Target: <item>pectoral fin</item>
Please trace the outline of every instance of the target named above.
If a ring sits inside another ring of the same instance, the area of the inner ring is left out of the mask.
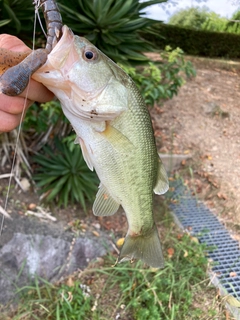
[[[119,130],[107,123],[106,125],[106,129],[101,133],[105,138],[112,146],[116,151],[121,153],[123,154],[127,154],[134,151],[135,148],[132,142],[123,134]]]
[[[160,158],[159,157],[158,168],[156,184],[154,188],[154,193],[159,195],[162,194],[163,194],[167,191],[169,187],[168,178],[166,171]]]
[[[119,205],[110,195],[108,191],[105,187],[105,186],[101,184],[96,196],[96,198],[93,205],[93,211],[94,215],[99,216],[106,216],[113,215],[118,210],[119,206]]]
[[[93,171],[93,167],[94,168],[92,163],[91,158],[84,142],[80,137],[77,137],[75,141],[76,144],[79,143],[81,147],[83,157],[90,170]]]

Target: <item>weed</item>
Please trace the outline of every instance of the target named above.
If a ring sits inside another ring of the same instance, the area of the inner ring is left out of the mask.
[[[212,301],[214,300],[213,289],[209,287],[206,272],[208,261],[204,254],[206,247],[197,243],[189,234],[179,234],[172,229],[166,237],[164,245],[166,265],[163,270],[148,268],[140,262],[132,263],[122,263],[112,268],[115,259],[112,254],[106,256],[101,262],[96,261],[89,265],[88,268],[59,285],[53,285],[41,279],[42,287],[36,278],[34,285],[20,289],[24,294],[17,311],[12,319],[22,319],[26,320],[33,319],[94,319],[99,320],[120,318],[125,319],[151,320],[214,319],[217,314],[216,306]],[[212,296],[208,305],[203,297],[208,290]],[[198,302],[202,299],[202,304]]]
[[[72,282],[70,285],[63,284],[56,286],[43,279],[35,278],[34,284],[31,286],[26,286],[17,291],[22,294],[21,303],[17,311],[13,316],[12,320],[23,319],[25,320],[30,319],[44,319],[48,320],[52,319],[61,320],[68,320],[72,319],[76,320],[87,319],[91,319],[90,315],[91,313],[91,303],[92,297],[84,292],[79,281]]]

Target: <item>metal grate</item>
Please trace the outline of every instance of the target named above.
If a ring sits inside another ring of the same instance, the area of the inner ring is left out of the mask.
[[[207,245],[207,256],[213,260],[212,272],[213,270],[218,280],[214,282],[225,288],[224,292],[230,294],[239,299],[240,299],[240,254],[239,243],[233,239],[223,225],[211,211],[202,203],[198,201],[196,197],[192,195],[188,189],[183,185],[181,181],[174,181],[171,186],[173,191],[169,196],[175,200],[171,203],[170,208],[176,220],[180,226],[198,238],[200,242]]]

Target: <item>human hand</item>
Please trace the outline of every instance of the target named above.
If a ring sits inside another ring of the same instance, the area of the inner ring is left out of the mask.
[[[43,103],[49,101],[50,101],[54,98],[54,94],[41,84],[31,79],[27,88],[18,96],[8,96],[0,93],[0,133],[9,131],[17,127],[20,123],[22,112],[25,113],[28,108],[36,101]],[[23,52],[29,50],[30,50],[21,40],[16,37],[6,34],[0,34],[0,48],[4,48],[13,51]]]

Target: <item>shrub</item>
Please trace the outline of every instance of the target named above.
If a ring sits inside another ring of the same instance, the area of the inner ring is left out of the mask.
[[[160,23],[156,23],[153,27],[152,26],[154,33],[146,32],[140,34],[149,41],[154,42],[158,49],[164,49],[166,45],[170,45],[174,49],[180,47],[186,54],[202,56],[213,57],[238,58],[240,57],[240,48],[239,35],[227,33],[222,33],[206,31],[191,30],[191,29]]]
[[[135,68],[126,66],[122,66],[125,71],[130,75],[138,87],[143,96],[145,103],[149,106],[153,107],[155,103],[158,103],[171,98],[175,95],[177,95],[179,89],[185,82],[183,74],[188,77],[195,76],[196,72],[191,63],[185,61],[182,50],[178,48],[173,50],[168,45],[160,55],[161,62],[156,63],[150,62],[145,66],[141,68]]]
[[[124,63],[128,62],[133,63],[145,62],[149,60],[141,52],[153,51],[153,45],[145,40],[143,40],[139,34],[139,30],[144,30],[157,21],[143,17],[142,11],[150,5],[165,2],[167,0],[138,1],[140,0],[117,0],[88,1],[81,0],[77,1],[73,0],[59,0],[59,4],[64,22],[77,34],[83,35],[87,38],[102,51],[112,59],[118,62]]]
[[[34,157],[34,161],[38,164],[33,177],[36,182],[40,192],[43,196],[43,199],[47,202],[54,202],[59,206],[63,204],[65,207],[70,203],[80,203],[84,210],[86,210],[86,198],[91,202],[94,198],[97,190],[98,180],[96,174],[88,169],[81,152],[80,146],[76,146],[72,148],[69,142],[63,142],[56,138],[55,137],[54,142],[55,147],[45,146],[40,154]]]

